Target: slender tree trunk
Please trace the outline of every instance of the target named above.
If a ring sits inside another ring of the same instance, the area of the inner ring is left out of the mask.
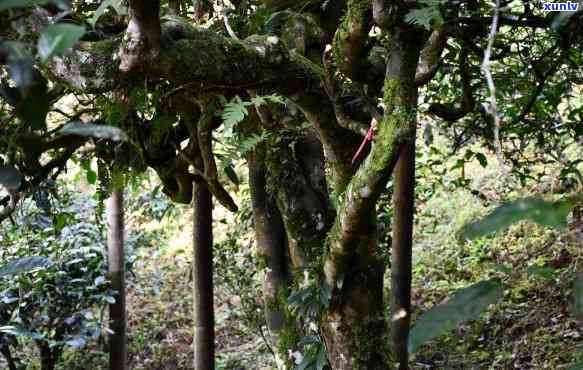
[[[182,1],[180,0],[169,0],[168,3],[168,4],[171,14],[176,15],[181,15],[182,3]]]
[[[194,352],[194,370],[209,370],[214,369],[214,315],[213,292],[213,268],[212,249],[213,245],[212,224],[212,195],[204,184],[195,183],[193,195],[193,302],[194,338],[193,342]]]
[[[44,342],[37,342],[37,346],[39,350],[41,359],[41,370],[54,370],[57,362],[60,357],[62,352],[62,348],[58,346],[51,348],[48,343]]]
[[[110,323],[113,333],[109,338],[110,364],[110,370],[127,370],[126,319],[125,296],[125,275],[124,240],[124,218],[123,189],[115,188],[112,192],[111,197],[107,200],[108,242],[108,256],[109,278],[112,283],[112,288],[117,291],[116,302],[109,306],[110,319]]]
[[[408,341],[411,307],[412,254],[412,234],[413,230],[415,175],[415,145],[413,141],[405,144],[401,150],[399,158],[395,168],[394,208],[391,273],[392,295],[393,299],[392,306],[392,328],[391,332],[393,345],[393,350],[400,369],[408,369]]]
[[[258,255],[262,260],[266,272],[263,287],[264,306],[266,322],[271,338],[271,342],[275,347],[276,360],[279,367],[282,362],[282,356],[286,356],[286,352],[282,353],[277,347],[279,334],[286,327],[285,306],[285,300],[288,295],[289,273],[286,254],[287,245],[283,223],[274,199],[266,192],[266,168],[262,149],[258,149],[248,157],[249,173],[249,183],[250,187]]]
[[[201,21],[204,16],[205,12],[203,0],[194,0],[193,6],[194,10],[194,17],[197,21]]]

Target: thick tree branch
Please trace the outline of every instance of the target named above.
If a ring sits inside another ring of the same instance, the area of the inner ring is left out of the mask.
[[[415,73],[420,51],[420,47],[423,43],[418,32],[410,26],[403,23],[394,30],[395,39],[388,59],[383,102],[385,106],[384,118],[379,124],[371,151],[352,179],[339,199],[339,214],[330,234],[335,236],[329,243],[329,252],[325,262],[324,270],[327,282],[332,286],[336,286],[338,279],[345,274],[353,260],[355,254],[374,256],[374,252],[359,252],[357,248],[367,248],[371,243],[366,239],[375,237],[370,230],[365,231],[370,222],[369,217],[374,214],[375,205],[390,177],[399,155],[402,145],[413,140],[416,123],[416,100]],[[369,263],[366,257],[361,263]]]
[[[370,9],[371,3],[359,0],[347,0],[347,11],[343,21],[336,32],[333,42],[333,53],[337,68],[344,74],[351,79],[357,81],[365,81],[367,73],[366,64],[367,60],[366,55],[366,44],[368,39],[368,35],[372,26],[372,15]]]
[[[435,75],[439,67],[441,60],[441,55],[447,43],[447,33],[444,28],[433,31],[421,52],[420,60],[417,69],[415,80],[416,86],[421,86],[427,84]]]
[[[130,21],[125,33],[120,51],[120,69],[125,72],[138,68],[143,67],[157,58],[160,51],[161,29],[159,17],[160,5],[160,0],[129,0],[129,9]]]
[[[188,86],[195,96],[207,92],[239,91],[249,89],[275,92],[287,97],[298,105],[317,130],[334,173],[335,189],[343,189],[356,168],[350,164],[351,156],[360,141],[359,136],[340,126],[336,119],[333,108],[323,86],[324,72],[320,67],[297,53],[291,53],[278,38],[271,36],[253,36],[242,42],[221,36],[205,29],[167,23],[164,27],[165,43],[156,62],[148,67],[148,79],[164,79],[172,86]],[[116,61],[112,56],[120,41],[105,41],[98,43],[84,43],[68,56],[56,59],[52,69],[53,79],[58,80],[86,93],[96,93],[115,90],[124,85],[135,84],[137,76],[127,76],[119,72]]]

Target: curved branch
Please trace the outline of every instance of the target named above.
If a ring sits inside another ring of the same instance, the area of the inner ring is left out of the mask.
[[[239,209],[233,199],[220,183],[218,177],[216,164],[212,150],[212,140],[213,118],[215,110],[214,103],[210,102],[201,103],[202,114],[197,126],[197,136],[200,153],[204,167],[205,180],[210,191],[223,206],[233,212],[235,212]]]
[[[328,46],[323,57],[323,62],[325,77],[325,87],[328,97],[329,97],[333,107],[335,115],[339,125],[356,133],[362,136],[366,135],[368,128],[365,124],[350,118],[345,111],[343,106],[339,98],[339,91],[338,81],[335,77],[332,68],[332,49]]]
[[[441,55],[447,43],[448,34],[444,28],[433,31],[421,53],[419,65],[418,63],[415,79],[416,86],[421,86],[427,84],[435,75],[440,65],[441,59]]]
[[[462,83],[462,91],[463,93],[461,106],[457,108],[439,103],[431,104],[427,113],[435,115],[449,122],[455,122],[474,110],[475,106],[475,102],[472,91],[471,80],[471,75],[469,70],[468,53],[468,49],[464,47],[460,52],[460,72]]]

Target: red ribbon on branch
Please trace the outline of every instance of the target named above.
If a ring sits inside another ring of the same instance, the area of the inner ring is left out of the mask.
[[[371,124],[365,136],[358,149],[354,155],[351,162],[353,165],[359,157],[368,142],[372,142],[374,138],[374,130],[376,129],[377,125],[377,121],[374,117],[371,122]]]

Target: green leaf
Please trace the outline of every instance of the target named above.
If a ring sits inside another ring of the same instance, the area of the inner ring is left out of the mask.
[[[94,27],[99,19],[105,12],[107,8],[111,7],[115,10],[117,14],[122,15],[128,14],[126,8],[121,0],[104,0],[98,8],[94,13],[92,18],[87,22]]]
[[[547,280],[551,280],[554,278],[556,271],[555,269],[551,267],[537,266],[531,266],[526,269],[526,273],[540,277]]]
[[[573,364],[566,369],[567,370],[583,370],[583,362],[580,362]]]
[[[237,174],[234,169],[232,165],[227,165],[229,166],[225,166],[224,169],[225,173],[231,182],[236,185],[240,185],[240,181]]]
[[[0,166],[0,185],[4,187],[8,190],[13,191],[17,190],[21,185],[23,178],[21,174],[13,167],[9,166]]]
[[[242,122],[247,115],[248,111],[244,103],[237,95],[232,101],[225,104],[221,117],[223,121],[224,127],[224,131],[227,136],[231,135],[234,127],[239,123]]]
[[[310,356],[306,354],[304,354],[304,356],[301,362],[296,366],[294,370],[303,370],[307,369],[309,365],[313,362],[313,358]]]
[[[565,228],[567,225],[566,218],[572,209],[579,200],[576,196],[555,202],[551,202],[538,198],[528,198],[520,199],[510,203],[499,206],[495,210],[485,217],[477,221],[465,225],[461,231],[461,236],[466,239],[474,239],[508,227],[514,223],[525,220],[530,220],[542,226],[557,228]]]
[[[87,123],[83,123],[78,121],[75,121],[68,124],[59,131],[60,134],[65,135],[73,135],[87,137],[93,137],[103,139],[107,139],[115,141],[127,141],[128,138],[125,132],[119,128],[111,126]]]
[[[41,33],[38,42],[38,52],[42,61],[45,62],[51,57],[56,55],[60,55],[68,49],[73,47],[85,33],[85,27],[73,24],[60,23],[47,26]]]
[[[575,317],[579,320],[583,320],[583,275],[581,272],[575,279],[573,283],[573,291],[572,293],[573,297],[572,312]]]
[[[414,353],[423,344],[429,340],[446,333],[456,328],[461,324],[469,320],[476,319],[489,305],[494,303],[502,297],[503,293],[503,286],[499,279],[486,280],[463,289],[457,291],[450,299],[443,303],[434,307],[422,315],[416,322],[410,333],[409,342],[409,352]]]
[[[12,260],[0,268],[0,277],[4,277],[29,272],[35,269],[45,267],[52,265],[52,261],[46,257],[38,256],[30,256]]]
[[[429,30],[431,29],[432,24],[437,25],[441,25],[444,21],[440,11],[439,6],[443,0],[420,0],[419,3],[425,6],[419,9],[414,9],[409,12],[405,17],[405,21],[409,23],[417,25]]]
[[[488,163],[487,159],[485,155],[481,153],[475,153],[476,158],[482,167],[485,168],[487,167]]]
[[[322,370],[326,364],[327,362],[326,353],[326,349],[324,345],[320,345],[320,348],[317,356],[316,363],[316,369],[318,370]]]
[[[46,117],[50,107],[50,103],[48,95],[47,80],[37,71],[33,69],[33,82],[25,89],[20,90],[7,84],[3,83],[0,88],[0,93],[15,109],[17,117],[24,123],[34,130],[42,130],[46,128]]]
[[[96,183],[97,179],[97,173],[91,169],[87,169],[89,170],[86,170],[86,178],[89,184],[93,185]]]

